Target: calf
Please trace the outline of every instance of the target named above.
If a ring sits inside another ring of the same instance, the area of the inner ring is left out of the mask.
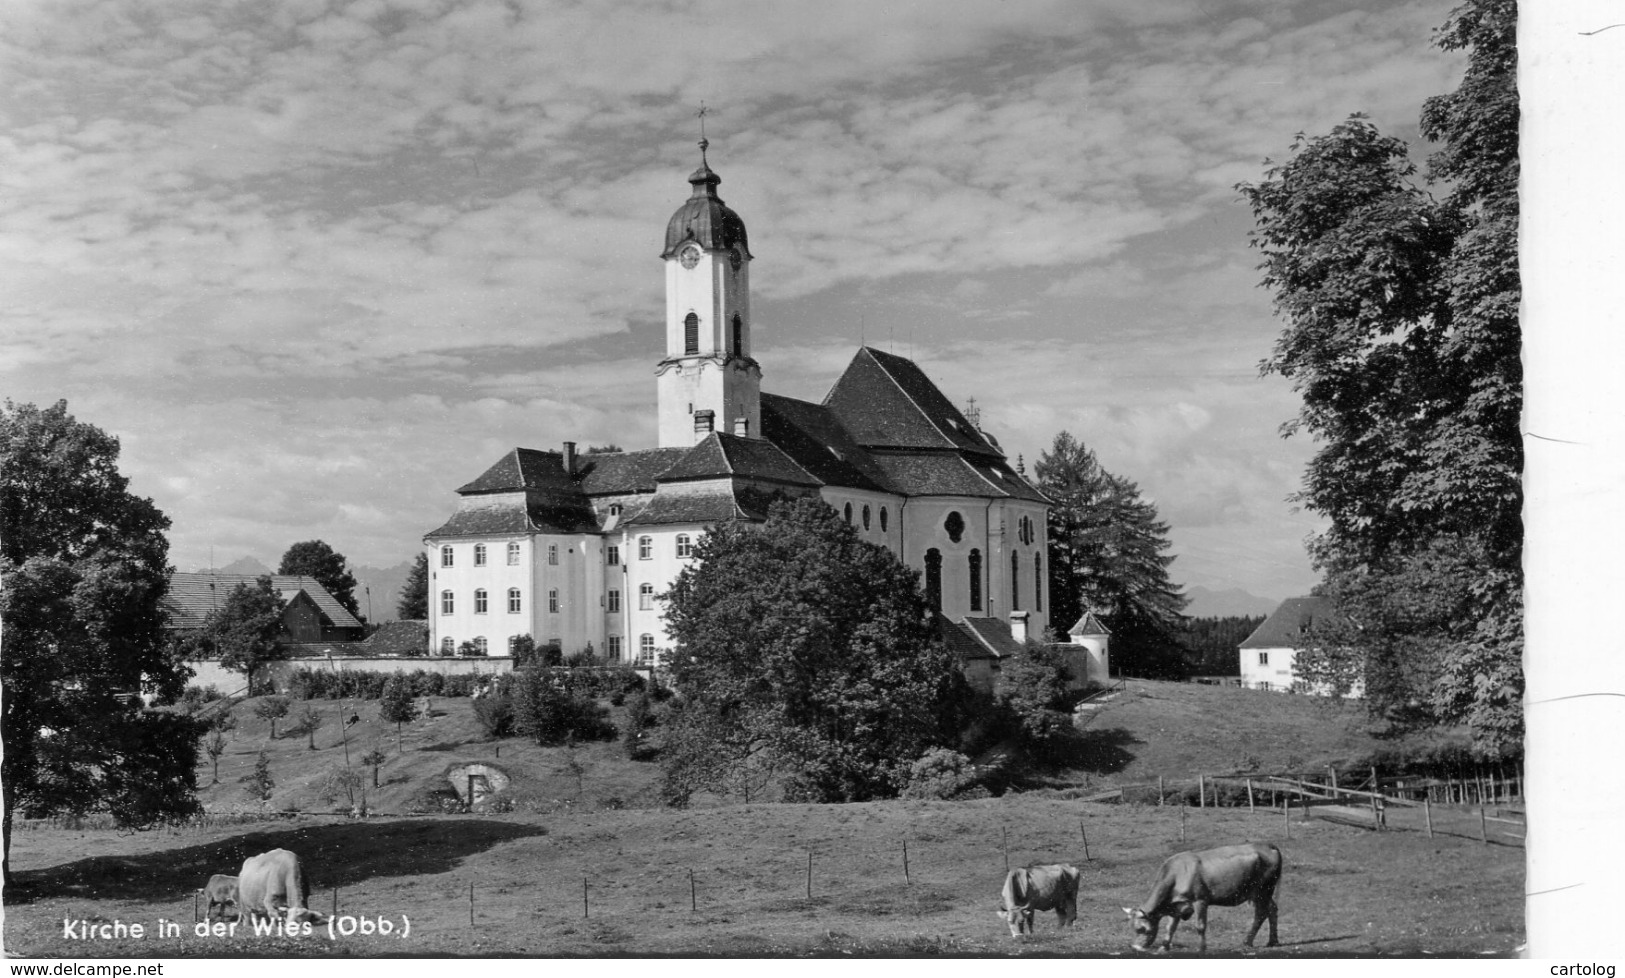
[[[211,877],[203,891],[207,901],[206,919],[214,920],[217,905],[220,909],[220,916],[224,919],[226,904],[238,905],[238,877],[215,874]]]
[[[1006,877],[1001,894],[1002,906],[1001,916],[1005,918],[1013,938],[1033,931],[1034,912],[1054,910],[1058,918],[1058,929],[1070,926],[1075,922],[1080,874],[1076,868],[1067,864],[1049,864],[1011,870]]]
[[[1162,864],[1156,885],[1140,909],[1123,908],[1132,921],[1136,934],[1134,948],[1147,951],[1155,941],[1162,916],[1171,917],[1164,949],[1170,948],[1179,922],[1195,916],[1201,951],[1205,952],[1207,910],[1210,905],[1234,906],[1251,901],[1255,916],[1243,943],[1250,948],[1263,921],[1269,920],[1268,946],[1277,946],[1277,907],[1274,897],[1282,869],[1282,856],[1274,845],[1254,843],[1172,855]]]

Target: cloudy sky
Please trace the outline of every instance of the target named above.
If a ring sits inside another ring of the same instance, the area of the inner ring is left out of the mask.
[[[1306,591],[1315,580],[1301,543],[1319,524],[1287,503],[1312,445],[1277,434],[1297,404],[1287,383],[1257,374],[1279,328],[1246,242],[1250,218],[1233,188],[1287,153],[1295,132],[1321,133],[1354,111],[1412,141],[1422,98],[1453,87],[1462,61],[1428,45],[1452,4],[1181,0],[552,3],[487,0],[6,1],[0,10],[0,392],[16,401],[55,402],[122,438],[122,470],[173,519],[172,560],[182,570],[252,554],[271,564],[291,542],[322,537],[359,565],[406,561],[455,505],[453,490],[514,446],[556,449],[561,441],[654,445],[654,364],[662,354],[662,234],[697,162],[695,109],[703,99],[721,194],[751,231],[756,349],[768,391],[819,400],[862,341],[915,358],[957,404],[976,397],[985,427],[1029,464],[1063,428],[1096,450],[1106,468],[1136,480],[1172,528],[1176,582],[1279,598]]]

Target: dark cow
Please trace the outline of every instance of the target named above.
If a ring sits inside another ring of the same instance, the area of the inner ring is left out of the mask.
[[[215,920],[215,908],[220,907],[220,917],[224,918],[226,905],[238,905],[238,881],[237,877],[216,874],[211,877],[203,891],[207,901],[206,919]]]
[[[304,921],[320,922],[326,918],[308,909],[309,887],[298,858],[293,852],[283,849],[274,849],[245,860],[238,878],[239,913],[276,919],[285,908],[289,924]]]
[[[1035,911],[1056,911],[1059,930],[1075,923],[1080,874],[1076,868],[1068,864],[1049,864],[1011,870],[1007,875],[1001,895],[1003,908],[1001,912],[1010,929],[1012,937],[1019,937],[1022,932],[1033,933]]]
[[[1153,890],[1141,909],[1123,908],[1134,924],[1136,950],[1148,950],[1155,941],[1162,916],[1171,917],[1164,949],[1170,948],[1179,922],[1195,916],[1201,951],[1205,951],[1207,910],[1210,905],[1235,906],[1251,901],[1255,916],[1243,943],[1250,948],[1261,925],[1267,919],[1269,923],[1269,946],[1277,946],[1277,906],[1274,898],[1283,866],[1281,853],[1274,845],[1256,843],[1174,854],[1163,863]]]

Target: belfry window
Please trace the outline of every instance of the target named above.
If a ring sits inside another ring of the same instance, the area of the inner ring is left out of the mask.
[[[968,558],[969,572],[969,598],[971,610],[982,610],[982,557],[979,549],[972,549]]]
[[[1034,578],[1035,582],[1034,597],[1035,610],[1042,612],[1043,577],[1042,558],[1040,554],[1034,553]]]
[[[737,313],[733,315],[731,322],[732,328],[732,354],[740,356],[744,356],[743,345],[743,325],[741,316]]]
[[[942,557],[940,551],[935,548],[930,548],[925,555],[925,587],[928,608],[934,611],[941,611],[941,585],[942,577],[941,573]]]
[[[1011,610],[1016,611],[1021,609],[1019,582],[1020,569],[1019,562],[1019,554],[1012,552],[1011,557]]]
[[[690,311],[684,319],[684,347],[686,355],[693,355],[699,353],[699,319],[696,313]]]

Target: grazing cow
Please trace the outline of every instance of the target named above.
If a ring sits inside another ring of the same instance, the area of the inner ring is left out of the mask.
[[[308,909],[309,887],[298,858],[293,852],[283,849],[275,849],[247,859],[243,864],[238,879],[238,913],[275,919],[285,907],[288,923],[308,920],[322,922],[323,916]]]
[[[1134,948],[1147,951],[1155,941],[1161,917],[1171,917],[1164,949],[1170,948],[1179,922],[1195,916],[1201,951],[1205,951],[1207,910],[1210,905],[1235,906],[1251,901],[1255,916],[1243,943],[1250,948],[1263,921],[1269,920],[1269,946],[1277,946],[1277,907],[1274,896],[1282,871],[1282,855],[1275,845],[1257,843],[1222,847],[1198,852],[1178,852],[1163,862],[1157,882],[1141,909],[1123,908],[1130,918],[1136,933]]]
[[[225,909],[228,904],[238,905],[238,877],[216,874],[211,877],[204,890],[207,902],[206,919],[215,920],[215,908],[219,906],[221,919],[225,917]]]
[[[1068,864],[1051,864],[1014,869],[1007,874],[1001,894],[1003,909],[999,912],[1010,928],[1012,937],[1019,937],[1022,932],[1033,933],[1035,911],[1056,911],[1059,929],[1075,923],[1080,875],[1079,870]]]

